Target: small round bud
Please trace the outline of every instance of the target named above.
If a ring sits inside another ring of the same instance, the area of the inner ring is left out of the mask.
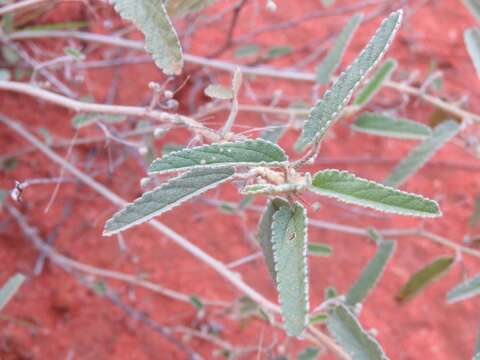
[[[140,155],[142,155],[142,156],[147,154],[148,152],[148,148],[144,146],[142,146],[138,148],[138,152],[139,150]]]
[[[155,128],[154,133],[153,131],[153,136],[157,139],[163,136],[164,132],[165,132],[164,129],[160,128]]]
[[[168,99],[172,99],[174,95],[174,93],[173,92],[169,90],[165,90],[164,93],[164,97]]]
[[[276,3],[272,0],[268,0],[266,6],[267,11],[271,12],[273,12],[271,13],[276,12],[277,8],[277,7]]]

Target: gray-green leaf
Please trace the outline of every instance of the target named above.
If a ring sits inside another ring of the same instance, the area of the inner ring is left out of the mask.
[[[103,121],[109,123],[116,123],[124,121],[127,119],[127,115],[104,114],[86,113],[88,114],[78,114],[73,117],[71,121],[73,128],[78,129],[90,125],[98,121]]]
[[[308,254],[312,256],[314,256],[327,257],[332,255],[332,249],[329,245],[318,243],[309,243],[308,246]]]
[[[329,331],[340,345],[352,358],[352,360],[386,360],[387,358],[381,347],[375,339],[363,329],[360,323],[347,307],[342,304],[340,304],[330,311],[327,322],[327,326]]]
[[[433,157],[436,152],[456,135],[460,128],[459,124],[454,121],[447,121],[441,123],[435,127],[430,137],[429,137],[411,151],[407,157],[398,164],[391,174],[384,182],[385,185],[395,187],[400,186],[418,171],[425,163]]]
[[[280,198],[276,198],[269,201],[261,218],[258,227],[258,240],[260,245],[269,271],[275,283],[277,277],[275,269],[274,258],[273,254],[272,233],[272,229],[273,215],[283,206],[289,206],[288,202]]]
[[[475,19],[479,22],[480,22],[480,4],[479,0],[463,0],[464,4],[470,12]]]
[[[18,290],[26,278],[23,274],[18,273],[7,280],[4,286],[0,290],[0,311],[2,310],[15,294]]]
[[[167,14],[164,4],[162,0],[113,0],[116,11],[126,20],[133,22],[145,36],[145,48],[152,56],[157,66],[163,70],[165,74],[170,75],[180,74],[183,67],[183,62],[182,51],[177,34]]]
[[[356,131],[374,135],[410,140],[410,139],[417,140],[417,139],[422,140],[428,138],[432,133],[432,129],[425,125],[411,120],[400,118],[395,118],[380,114],[366,112],[361,115],[352,126],[352,129]]]
[[[103,235],[106,236],[115,234],[134,226],[145,222],[191,199],[196,196],[209,190],[229,180],[234,174],[234,169],[229,167],[228,168],[212,169],[196,169],[173,179],[151,191],[147,192],[126,207],[115,214],[106,222]]]
[[[226,100],[232,99],[233,95],[232,90],[221,85],[215,84],[210,84],[205,88],[204,93],[211,98],[217,99]]]
[[[170,16],[174,18],[182,18],[190,14],[198,12],[211,5],[215,0],[168,0],[167,5],[167,11]]]
[[[169,153],[161,158],[154,160],[147,171],[151,174],[159,174],[182,170],[197,168],[215,168],[229,166],[282,166],[288,159],[283,150],[277,145],[261,139],[236,142],[213,144],[184,149],[174,152]]]
[[[389,80],[391,76],[395,70],[397,66],[397,61],[393,59],[388,59],[376,72],[374,75],[357,95],[354,101],[354,104],[360,107],[365,105],[379,92],[385,81]]]
[[[453,303],[465,300],[471,298],[480,294],[480,275],[477,275],[458,285],[448,292],[447,297],[447,303]]]
[[[281,307],[282,315],[286,331],[289,336],[300,336],[308,322],[309,301],[308,296],[307,245],[307,221],[305,208],[301,204],[297,203],[292,206],[283,206],[273,214],[272,229],[272,241],[276,275],[277,275],[277,286]]]
[[[371,208],[381,211],[402,215],[425,217],[434,217],[442,215],[435,201],[427,199],[419,195],[408,193],[367,180],[358,177],[346,171],[341,171],[334,169],[328,169],[319,172],[313,177],[312,185],[308,188],[313,192],[322,195],[332,197],[344,202]]]
[[[297,360],[313,360],[317,359],[320,354],[320,353],[319,349],[311,347],[304,350],[304,351],[297,356]]]
[[[415,273],[401,289],[396,296],[396,299],[401,302],[405,302],[410,300],[427,287],[439,279],[447,273],[454,261],[454,257],[440,257]]]
[[[464,39],[468,53],[472,61],[476,71],[478,77],[480,78],[480,30],[476,28],[469,28],[464,33]]]
[[[388,18],[384,20],[374,36],[362,51],[359,56],[339,77],[330,90],[325,93],[323,97],[311,110],[302,134],[295,146],[297,150],[303,150],[309,145],[322,138],[330,126],[338,117],[352,96],[354,91],[375,65],[379,62],[390,45],[400,25],[403,12],[400,10],[391,14]]]
[[[345,51],[349,44],[355,32],[362,21],[364,15],[360,13],[353,16],[344,27],[338,37],[337,37],[333,46],[323,60],[318,66],[316,72],[316,82],[323,85],[328,83],[340,64],[344,55]]]
[[[358,303],[361,303],[375,286],[382,275],[385,268],[388,262],[391,258],[395,250],[396,245],[395,241],[382,241],[379,245],[376,254],[363,271],[361,275],[353,287],[347,292],[345,303],[350,306],[353,306]]]

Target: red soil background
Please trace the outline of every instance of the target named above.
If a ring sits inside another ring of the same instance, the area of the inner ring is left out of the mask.
[[[181,359],[185,356],[156,332],[127,317],[107,300],[97,296],[60,268],[48,262],[40,276],[33,276],[32,271],[39,254],[4,211],[0,219],[0,278],[2,282],[17,271],[32,275],[3,313],[11,320],[1,320],[0,359],[65,359],[70,354],[75,359]],[[82,184],[62,184],[53,206],[47,214],[44,210],[53,190],[53,185],[32,186],[25,191],[23,202],[17,206],[45,239],[54,229],[59,232],[55,244],[57,250],[80,261],[100,267],[133,274],[144,274],[152,281],[182,292],[210,299],[232,301],[242,295],[213,271],[148,226],[141,226],[124,233],[129,252],[122,252],[115,238],[102,238],[101,233],[104,223],[117,209]],[[413,272],[440,255],[451,255],[452,251],[423,238],[399,238],[397,251],[378,287],[365,302],[361,316],[363,326],[378,330],[378,339],[391,359],[470,359],[479,323],[478,298],[450,306],[445,303],[445,293],[467,274],[475,274],[480,268],[477,261],[466,256],[447,276],[409,303],[400,306],[393,297]],[[445,76],[443,95],[455,100],[468,95],[470,110],[480,112],[478,80],[463,45],[463,31],[475,22],[458,0],[443,0],[409,4],[405,22],[389,54],[400,62],[399,77],[417,72],[419,80],[425,79],[434,60]],[[468,220],[473,210],[475,197],[480,191],[477,161],[458,146],[449,144],[437,154],[432,164],[425,167],[403,188],[439,200],[444,214],[442,218],[425,221],[426,228],[460,243],[468,230]],[[259,214],[246,212],[246,220],[224,214],[200,201],[193,201],[164,215],[159,220],[226,264],[257,251],[245,233],[254,233]],[[333,159],[330,165],[353,171],[364,177],[381,180],[414,144],[407,142],[382,139],[350,132],[349,120],[336,124],[322,150],[321,159]],[[310,240],[332,244],[334,257],[310,259],[311,304],[322,302],[324,288],[334,284],[340,292],[347,290],[376,250],[372,244],[358,237],[310,228]],[[2,92],[0,96],[0,112],[17,119],[38,137],[40,128],[47,128],[55,140],[71,139],[75,133],[70,124],[73,112],[22,95]],[[269,64],[280,67],[292,66],[310,53],[320,38],[342,27],[349,15],[313,19],[291,29],[264,34],[251,41],[267,46],[292,45],[298,52]],[[124,301],[164,325],[197,326],[193,307],[120,283],[107,281],[107,285],[120,293]],[[276,340],[291,357],[308,344],[297,340],[284,342],[282,333],[259,321],[241,324],[209,310],[206,318],[222,328],[220,337],[239,347],[267,346]],[[243,10],[235,35],[239,36],[267,24],[284,22],[320,8],[320,1],[278,1],[278,11],[273,14],[264,10],[264,1],[250,4]],[[110,7],[93,2],[90,9],[79,3],[58,4],[39,19],[40,23],[88,20],[92,32],[109,33],[106,21],[111,21],[115,30],[123,25]],[[162,73],[151,64],[122,66],[118,78],[117,104],[143,105],[149,100],[148,81],[163,81]],[[309,213],[315,218],[364,227],[391,228],[411,227],[421,223],[417,220],[379,215],[375,217],[325,200],[320,211]],[[96,179],[130,201],[141,194],[139,182],[146,172],[133,155],[112,173],[102,172]],[[10,189],[16,180],[59,176],[59,168],[38,152],[17,156],[18,164],[13,171],[0,173],[0,187]],[[91,171],[108,168],[109,154],[114,158],[122,153],[121,146],[100,144],[75,147],[70,160],[79,167],[91,166]],[[311,101],[309,84],[263,79],[249,81],[256,93],[267,99],[278,88],[290,100]],[[83,95],[93,94],[99,103],[105,100],[114,75],[114,69],[87,70],[85,81],[72,86]],[[245,281],[274,302],[277,296],[261,259],[237,269]],[[223,22],[193,35],[188,53],[207,54],[223,41],[229,21]],[[358,53],[380,22],[378,18],[361,26],[344,59],[343,67]],[[0,127],[1,154],[16,154],[28,145],[8,129]],[[414,100],[398,114],[427,123],[433,112],[432,108]],[[186,344],[206,358],[212,358],[212,344],[192,338]],[[206,197],[233,200],[239,198],[233,185],[227,185],[210,193]],[[67,41],[36,40],[36,45],[60,54]],[[237,125],[263,126],[259,115],[240,113]],[[156,144],[158,149],[172,141],[187,141],[187,133],[175,130]],[[386,91],[376,98],[377,110],[391,105],[399,97]],[[347,163],[334,160],[363,156],[394,161],[380,162]],[[291,145],[299,133],[291,130],[281,142],[293,157]],[[114,49],[103,46],[90,55],[88,59],[98,59]],[[176,98],[185,101],[194,93],[189,82]],[[200,68],[188,65],[179,82],[188,74],[199,75]],[[80,130],[79,136],[101,135],[96,128]],[[208,122],[220,125],[226,117],[224,113]],[[71,215],[61,221],[66,205],[72,206]],[[206,10],[212,14],[230,2]],[[233,52],[225,52],[223,59],[233,60]],[[196,105],[208,100],[197,94]],[[34,325],[27,326],[10,319],[23,320]],[[219,74],[220,82],[229,81],[225,74]],[[339,7],[355,2],[337,1]],[[310,171],[325,167],[317,163]],[[257,358],[255,351],[245,358]]]

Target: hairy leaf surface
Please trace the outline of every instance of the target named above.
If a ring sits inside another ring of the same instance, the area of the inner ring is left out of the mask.
[[[433,217],[440,216],[440,211],[436,202],[425,198],[421,196],[405,192],[364,179],[357,177],[349,172],[333,169],[329,169],[318,172],[314,177],[311,185],[309,189],[313,192],[318,194],[335,198],[344,202],[371,208],[381,211],[402,215],[425,217]]]
[[[258,227],[258,240],[260,244],[268,269],[275,283],[277,277],[276,273],[273,253],[272,234],[272,229],[273,215],[282,207],[289,206],[289,203],[281,198],[276,198],[269,201],[260,220]]]
[[[388,240],[390,241],[382,241],[379,245],[376,254],[363,271],[361,275],[353,287],[347,292],[345,303],[350,306],[363,302],[370,292],[376,285],[383,273],[388,262],[391,258],[395,250],[396,244],[394,241]]]
[[[396,187],[401,185],[417,172],[425,163],[433,157],[435,153],[456,135],[460,129],[460,125],[454,121],[446,121],[436,126],[431,135],[409,153],[409,155],[403,160],[398,165],[384,182],[385,185]]]
[[[401,289],[395,298],[401,302],[409,301],[426,288],[447,273],[454,261],[454,257],[440,257],[415,273]]]
[[[140,197],[126,207],[115,214],[106,222],[104,232],[105,236],[116,234],[131,227],[145,222],[187,201],[196,196],[209,190],[230,179],[234,174],[234,169],[230,167],[217,169],[196,169],[173,179],[151,191],[146,192]]]
[[[174,18],[182,18],[190,14],[198,12],[211,5],[215,0],[167,0],[167,11],[170,16]]]
[[[480,78],[480,29],[476,28],[470,28],[465,31],[464,35],[464,39],[468,53],[472,61],[476,71],[478,77]]]
[[[355,14],[348,22],[336,39],[333,46],[323,60],[318,66],[316,72],[316,82],[323,85],[328,83],[340,64],[344,55],[345,51],[349,44],[355,32],[363,19],[363,14]]]
[[[363,329],[360,323],[349,309],[344,304],[339,304],[330,311],[327,322],[327,327],[329,331],[340,345],[352,358],[352,360],[386,360],[387,358],[381,347],[375,339]]]
[[[17,273],[17,274],[9,278],[0,290],[0,311],[2,310],[15,294],[18,290],[26,278],[23,274]]]
[[[303,150],[308,146],[321,138],[325,133],[333,122],[337,118],[352,96],[353,92],[369,72],[381,59],[391,43],[393,38],[399,27],[403,12],[400,10],[391,14],[388,18],[384,20],[374,36],[360,54],[358,58],[342,73],[333,85],[331,89],[325,93],[323,97],[311,110],[304,127],[303,133],[295,145],[298,150]]]
[[[411,120],[399,118],[399,119],[380,114],[366,112],[361,115],[352,126],[352,129],[356,131],[374,135],[411,140],[409,139],[418,140],[416,139],[422,140],[428,138],[432,133],[432,129],[425,125]]]
[[[261,139],[236,142],[212,144],[189,148],[167,154],[161,158],[154,160],[147,171],[151,174],[159,174],[182,170],[197,168],[215,168],[229,166],[249,165],[262,166],[278,166],[282,165],[287,161],[287,157],[282,149],[277,145]]]
[[[284,324],[287,334],[291,336],[300,336],[308,322],[308,314],[309,308],[308,291],[307,250],[307,221],[305,208],[301,204],[297,203],[292,206],[283,206],[273,214],[272,229],[272,241],[276,275],[277,275],[277,286]]]
[[[374,75],[363,88],[356,97],[353,103],[358,106],[364,106],[379,92],[383,85],[385,81],[389,80],[392,74],[395,70],[397,66],[397,61],[393,59],[388,59],[376,72]]]
[[[163,70],[165,74],[172,75],[180,74],[183,67],[183,58],[181,48],[177,34],[167,14],[164,4],[162,0],[113,0],[116,11],[126,20],[133,22],[145,36],[145,47],[148,52],[151,53],[156,65]]]
[[[476,296],[480,294],[480,275],[477,275],[458,285],[448,292],[447,297],[447,302],[453,303],[465,300]]]

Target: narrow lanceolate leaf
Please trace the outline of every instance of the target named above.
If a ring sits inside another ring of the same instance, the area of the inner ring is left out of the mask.
[[[113,0],[116,11],[126,20],[133,22],[145,36],[145,48],[152,56],[157,66],[163,70],[165,74],[172,75],[181,73],[183,66],[183,61],[182,52],[178,37],[174,28],[167,14],[164,4],[162,0]]]
[[[381,347],[375,339],[363,329],[361,325],[350,310],[344,304],[340,304],[331,310],[327,322],[327,327],[329,331],[342,348],[351,356],[352,360],[386,360],[387,358]]]
[[[106,236],[115,234],[125,230],[131,227],[145,222],[187,201],[196,196],[209,190],[230,179],[234,174],[234,169],[230,167],[226,168],[214,169],[196,169],[173,179],[151,191],[145,193],[139,198],[129,205],[115,214],[105,225],[104,234]]]
[[[190,14],[198,12],[202,10],[212,4],[215,0],[168,0],[167,5],[167,11],[170,16],[174,18],[182,18]]]
[[[283,206],[289,206],[288,202],[280,198],[275,198],[268,203],[258,225],[258,240],[260,244],[268,269],[275,283],[276,281],[276,274],[273,254],[272,233],[272,229],[273,215]]]
[[[305,208],[301,204],[297,203],[292,206],[283,206],[273,215],[272,228],[272,241],[278,292],[284,324],[286,331],[289,336],[300,336],[308,322],[308,313],[309,309],[308,292],[307,251],[307,221]]]
[[[312,256],[316,256],[327,257],[332,255],[332,249],[329,245],[317,243],[309,243],[308,246],[308,254]]]
[[[153,161],[148,170],[149,174],[158,174],[196,168],[215,168],[229,166],[238,166],[242,165],[251,166],[279,166],[285,164],[288,159],[283,150],[278,146],[262,139],[237,142],[213,144],[190,148],[170,153],[160,158]]]
[[[374,288],[382,275],[385,268],[388,262],[394,253],[396,244],[394,241],[382,241],[379,245],[375,256],[363,271],[360,277],[352,288],[347,292],[345,303],[350,306],[363,302],[372,289]]]
[[[366,112],[361,115],[352,126],[352,129],[356,131],[374,135],[410,140],[422,140],[428,138],[432,133],[432,129],[428,126],[411,120],[400,118],[399,119],[380,114]]]
[[[358,106],[364,106],[379,92],[385,81],[389,80],[392,74],[395,70],[397,66],[397,61],[393,59],[389,59],[378,69],[374,75],[363,88],[356,97],[353,103]]]
[[[232,99],[233,95],[232,90],[225,87],[221,85],[215,84],[210,84],[205,88],[204,92],[208,97],[217,99],[226,100]]]
[[[472,15],[479,23],[480,21],[480,1],[478,0],[464,0],[463,2]]]
[[[331,125],[338,117],[352,96],[354,91],[375,65],[379,62],[390,45],[396,32],[399,28],[402,16],[402,11],[400,10],[391,14],[387,19],[383,21],[376,33],[354,62],[338,78],[330,90],[325,93],[323,97],[311,110],[307,120],[302,134],[295,146],[299,150],[303,150],[308,146],[322,138],[325,133]]]
[[[474,28],[470,28],[465,31],[464,35],[464,39],[468,53],[472,61],[476,71],[479,78],[480,76],[480,29]]]
[[[432,133],[432,135],[426,139],[419,145],[411,151],[407,157],[395,168],[391,174],[384,182],[385,185],[396,187],[401,185],[413,175],[429,160],[433,157],[435,153],[456,135],[460,129],[460,125],[454,121],[446,121],[436,126]]]
[[[10,278],[8,280],[3,286],[0,290],[0,311],[2,310],[15,294],[18,290],[26,278],[23,274],[18,273]]]
[[[452,289],[447,295],[447,300],[449,303],[453,303],[471,298],[480,294],[480,275],[471,278],[459,285]]]
[[[419,195],[408,193],[367,180],[358,177],[346,171],[341,171],[334,169],[329,169],[318,172],[314,177],[311,185],[309,189],[313,192],[322,195],[332,197],[344,202],[375,209],[381,211],[402,215],[425,217],[435,217],[441,215],[438,205],[435,201],[427,199]]]
[[[315,360],[319,357],[320,353],[320,350],[316,348],[311,347],[306,349],[297,356],[297,360]]]
[[[357,14],[352,17],[336,39],[334,44],[324,59],[318,66],[316,72],[316,82],[323,85],[328,83],[341,62],[345,52],[355,32],[363,19],[363,14]]]
[[[241,193],[248,195],[272,195],[286,193],[298,192],[305,188],[305,185],[289,184],[281,184],[277,185],[271,184],[255,184],[249,185],[242,189]]]
[[[410,300],[413,298],[427,287],[439,279],[447,273],[454,261],[454,257],[442,257],[435,260],[414,274],[402,288],[396,296],[397,301],[404,302]]]

